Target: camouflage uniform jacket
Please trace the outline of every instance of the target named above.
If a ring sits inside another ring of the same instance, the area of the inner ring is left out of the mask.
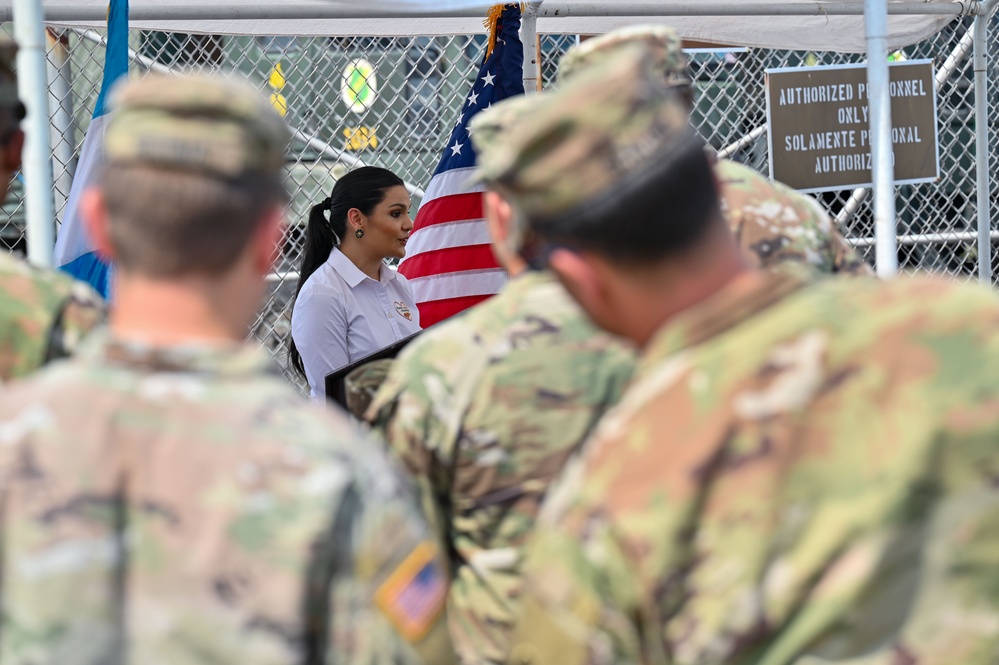
[[[788,277],[752,275],[663,328],[646,351],[629,390],[550,493],[526,556],[524,608],[511,663],[638,663],[768,665],[835,663],[842,665],[994,665],[999,651],[999,342],[999,301],[987,290],[931,279],[833,280],[804,290]]]
[[[85,284],[60,273],[38,269],[0,251],[0,381],[23,377],[53,359],[67,356],[74,352],[85,334],[104,320],[104,307],[101,298]]]
[[[729,160],[721,159],[716,162],[715,169],[721,188],[721,202],[723,211],[740,246],[756,266],[766,268],[792,263],[805,264],[820,273],[874,274],[870,268],[838,232],[833,222],[815,200],[778,182],[771,181],[750,168]]]
[[[0,406],[0,461],[3,624],[0,634],[0,662],[12,665],[34,663],[242,663],[246,664],[450,662],[453,655],[441,609],[446,598],[446,570],[417,505],[381,453],[359,437],[343,416],[306,403],[270,371],[264,351],[244,345],[155,348],[117,343],[97,334],[74,360],[57,363],[7,390]]]
[[[520,546],[533,526],[538,507],[550,483],[605,410],[618,399],[633,369],[634,353],[621,342],[596,330],[550,273],[527,273],[514,279],[494,298],[445,324],[425,332],[400,355],[368,413],[378,431],[418,479],[424,507],[437,523],[453,569],[449,612],[453,638],[462,663],[501,662],[507,653],[519,586]]]

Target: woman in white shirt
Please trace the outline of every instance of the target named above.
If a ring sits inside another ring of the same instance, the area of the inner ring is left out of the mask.
[[[420,330],[418,310],[407,280],[384,263],[385,258],[404,258],[406,243],[413,226],[410,216],[410,198],[402,180],[390,171],[375,167],[361,167],[338,179],[329,198],[312,208],[306,230],[305,247],[292,317],[292,338],[290,356],[292,364],[308,381],[313,398],[325,397],[325,375]]]

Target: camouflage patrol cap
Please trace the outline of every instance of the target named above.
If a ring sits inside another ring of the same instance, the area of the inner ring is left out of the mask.
[[[283,167],[285,150],[290,139],[290,131],[281,117],[259,93],[247,85],[213,77],[199,76],[148,76],[140,80],[128,82],[116,89],[112,97],[113,113],[105,134],[105,152],[109,161],[138,162],[231,178],[247,174],[278,175]]]
[[[564,81],[604,60],[625,46],[640,42],[646,45],[648,54],[654,67],[661,71],[668,85],[675,86],[684,86],[692,84],[687,72],[687,61],[682,49],[682,40],[673,29],[663,25],[650,24],[625,27],[585,41],[566,52],[559,63],[558,76],[560,81]]]
[[[506,99],[475,115],[469,126],[469,133],[477,154],[477,167],[470,180],[469,185],[482,181],[481,175],[489,170],[488,164],[497,154],[520,121],[526,117],[534,106],[533,95],[518,95]],[[516,215],[508,229],[504,243],[512,252],[521,252],[525,240],[525,220]]]
[[[687,107],[650,62],[648,45],[637,43],[620,48],[613,56],[581,73],[556,91],[533,95],[529,104],[517,112],[530,115],[531,122],[523,124],[514,135],[485,152],[491,153],[480,164],[478,177],[503,194],[527,220],[528,225],[544,233],[543,226],[569,223],[582,212],[611,205],[633,187],[643,185],[671,164],[674,157],[692,146],[702,149],[703,144],[689,124]]]
[[[494,154],[510,131],[521,119],[525,117],[534,106],[533,95],[517,95],[506,99],[480,112],[473,117],[469,125],[470,134],[480,162]]]

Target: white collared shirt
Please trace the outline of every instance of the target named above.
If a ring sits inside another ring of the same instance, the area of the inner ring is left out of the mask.
[[[327,260],[306,280],[295,303],[292,315],[292,335],[303,362],[313,398],[325,398],[325,379],[326,375],[420,330],[418,310],[407,279],[386,265],[382,266],[378,282],[367,276],[335,246]]]

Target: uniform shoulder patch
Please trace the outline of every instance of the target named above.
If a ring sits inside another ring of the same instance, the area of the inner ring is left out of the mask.
[[[375,595],[375,603],[392,622],[403,637],[410,642],[418,641],[425,635],[444,609],[448,585],[444,570],[437,559],[437,548],[425,541],[415,548],[378,589]]]

